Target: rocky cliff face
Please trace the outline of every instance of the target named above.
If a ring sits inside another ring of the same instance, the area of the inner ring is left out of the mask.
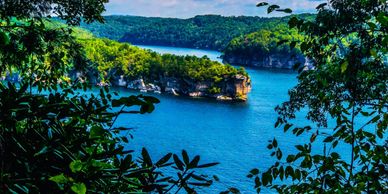
[[[249,77],[243,75],[225,76],[223,80],[217,83],[210,81],[198,81],[187,79],[172,77],[162,77],[157,80],[148,80],[147,78],[129,79],[123,75],[110,75],[110,83],[101,83],[98,73],[94,71],[84,72],[74,70],[69,73],[69,77],[72,79],[79,79],[82,81],[88,80],[89,83],[93,85],[102,86],[110,85],[120,87],[125,87],[129,89],[137,90],[142,92],[157,93],[165,93],[179,96],[198,97],[213,98],[222,101],[247,101],[247,95],[251,89],[251,82]]]
[[[99,77],[99,73],[95,70],[88,70],[87,72],[83,71],[75,70],[71,70],[68,75],[70,79],[74,80],[78,79],[82,82],[87,80],[91,85],[96,85],[100,83],[101,81],[101,79]]]
[[[200,82],[186,79],[171,77],[163,77],[150,83],[151,82],[145,83],[144,79],[130,80],[124,82],[129,83],[125,86],[130,89],[139,90],[143,92],[166,93],[168,94],[192,97],[200,97],[213,98],[222,101],[247,101],[247,95],[251,89],[251,83],[250,79],[246,76],[240,75],[229,77],[225,77],[224,80],[218,83],[215,83],[211,81],[202,81]],[[115,84],[119,82],[123,83],[123,80],[114,80],[112,83],[117,86],[124,86]],[[211,90],[216,88],[216,92]]]
[[[192,82],[185,80],[184,83],[188,87],[184,94],[193,97],[207,97],[214,98],[221,101],[247,101],[247,95],[251,89],[251,82],[249,77],[241,75],[237,75],[230,77],[224,77],[224,80],[218,83],[214,83],[210,81],[200,82]],[[211,90],[213,89],[219,90],[216,92]]]
[[[228,80],[224,85],[224,86],[222,89],[223,93],[227,95],[223,95],[227,97],[233,96],[233,99],[236,100],[246,101],[247,99],[247,95],[251,90],[251,82],[250,78],[242,75],[236,75]],[[217,98],[221,98],[224,96],[217,96]]]
[[[266,68],[277,69],[292,69],[295,64],[299,63],[303,64],[306,68],[311,69],[312,67],[310,62],[303,55],[299,55],[295,57],[288,56],[288,55],[277,54],[273,54],[263,57],[258,58],[260,57],[248,56],[250,57],[244,56],[235,56],[227,55],[223,57],[224,62],[227,63],[234,65],[252,67]]]

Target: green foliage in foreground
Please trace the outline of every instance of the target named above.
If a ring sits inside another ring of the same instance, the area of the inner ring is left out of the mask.
[[[131,43],[136,44],[175,46],[219,50],[224,50],[231,40],[238,37],[261,30],[268,30],[273,31],[277,29],[277,26],[285,26],[290,17],[272,18],[266,18],[242,16],[236,17],[225,17],[217,15],[205,15],[187,19],[165,18],[152,18],[132,16],[105,16],[106,24],[100,24],[96,23],[82,26],[98,36]],[[314,16],[311,14],[301,14],[299,17],[312,19]]]
[[[296,18],[290,18],[289,26],[302,32],[307,36],[300,44],[301,51],[310,58],[314,60],[315,70],[303,71],[298,76],[298,85],[289,91],[290,99],[276,108],[279,116],[276,126],[281,126],[285,132],[290,131],[297,136],[310,136],[310,140],[304,143],[296,145],[296,154],[283,155],[280,142],[275,139],[271,140],[268,147],[277,161],[268,169],[261,172],[257,169],[252,170],[248,176],[255,179],[255,187],[259,192],[263,187],[271,189],[281,193],[386,193],[388,189],[388,144],[387,137],[388,115],[388,5],[385,0],[346,0],[342,1],[332,1],[318,6],[318,14],[314,22]],[[311,122],[311,126],[304,126],[293,121],[300,110],[307,110],[306,118]],[[268,6],[268,12],[276,10],[281,11],[277,5]],[[261,7],[268,3],[259,3]],[[322,150],[315,149],[319,146]]]
[[[85,70],[89,64],[89,60],[85,59],[83,47],[71,35],[72,30],[64,26],[57,28],[51,28],[44,19],[49,14],[56,13],[69,24],[77,24],[82,18],[89,22],[101,19],[105,1],[98,0],[78,1],[51,1],[47,0],[35,1],[26,0],[24,1],[7,1],[0,4],[0,45],[0,75],[17,71],[23,80],[19,83],[0,82],[0,193],[130,193],[151,192],[166,193],[183,189],[193,194],[195,188],[208,186],[213,182],[208,177],[196,173],[195,169],[213,167],[217,163],[201,164],[199,155],[190,159],[185,151],[178,155],[169,153],[157,160],[152,159],[146,149],[142,149],[140,158],[134,158],[133,150],[124,149],[124,144],[130,144],[130,126],[118,126],[114,123],[122,114],[140,114],[151,113],[158,100],[152,97],[140,96],[119,97],[106,88],[91,93],[87,83],[81,84],[79,80],[68,80],[66,76],[73,69]],[[163,175],[167,170],[171,176]],[[18,21],[12,20],[17,17]]]
[[[196,81],[210,81],[217,82],[223,80],[224,78],[239,74],[247,75],[244,69],[237,69],[229,65],[224,65],[216,61],[212,61],[206,57],[200,58],[193,56],[179,56],[168,54],[160,54],[133,46],[126,43],[121,43],[108,39],[91,38],[87,39],[79,39],[79,43],[83,46],[87,58],[97,66],[99,72],[106,73],[101,77],[105,78],[109,77],[109,71],[117,75],[123,75],[130,79],[137,79],[141,77],[151,82],[166,77],[172,77],[186,79]]]

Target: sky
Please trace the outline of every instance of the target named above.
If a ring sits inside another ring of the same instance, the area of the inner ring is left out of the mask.
[[[240,15],[269,17],[270,16],[279,16],[279,13],[268,15],[265,8],[256,8],[256,4],[265,0],[111,0],[106,6],[107,11],[106,11],[105,15],[134,15],[138,16],[161,17],[188,18],[192,17],[196,15],[214,14],[228,16],[240,16]],[[326,2],[326,0],[266,0],[266,2],[279,5],[283,8],[289,8],[293,9],[294,13],[311,13],[315,12],[315,7],[321,3]]]

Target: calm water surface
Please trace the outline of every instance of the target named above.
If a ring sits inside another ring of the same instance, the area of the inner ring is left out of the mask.
[[[253,181],[245,177],[252,168],[265,169],[274,163],[266,147],[269,139],[278,138],[285,154],[295,151],[294,146],[296,142],[300,143],[304,140],[308,141],[308,137],[296,138],[289,134],[284,134],[281,129],[273,129],[277,116],[273,107],[288,99],[287,91],[297,83],[296,74],[288,71],[276,71],[252,69],[247,69],[252,80],[253,88],[246,103],[224,103],[211,100],[185,98],[162,95],[157,96],[162,102],[156,106],[155,112],[147,115],[124,115],[119,118],[118,124],[135,127],[133,143],[127,147],[138,152],[145,146],[156,160],[168,152],[179,153],[184,149],[192,155],[200,155],[203,162],[221,162],[218,166],[206,170],[206,174],[217,175],[221,181],[210,188],[200,192],[202,193],[217,193],[231,187],[239,188],[244,193],[254,193]],[[220,52],[191,49],[153,46],[141,46],[144,48],[153,50],[162,53],[169,53],[182,55],[186,54],[200,56],[206,55],[211,59],[219,61]],[[134,94],[125,90],[121,90],[121,95]]]

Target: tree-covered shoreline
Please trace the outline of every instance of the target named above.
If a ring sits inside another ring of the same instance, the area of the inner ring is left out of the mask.
[[[111,39],[134,44],[170,46],[217,50],[221,51],[226,48],[229,43],[232,39],[262,30],[275,30],[279,26],[286,26],[290,16],[284,17],[253,17],[249,16],[227,17],[216,15],[200,15],[188,19],[166,18],[131,16],[104,16],[105,22],[104,24],[93,23],[88,25],[84,24],[80,25],[89,30],[98,37],[105,37]],[[309,19],[313,18],[314,14],[300,14],[298,17]]]
[[[21,79],[19,83],[0,81],[0,193],[75,193],[79,194],[94,193],[147,193],[151,192],[166,193],[173,191],[185,190],[192,193],[199,187],[209,187],[214,180],[194,171],[200,168],[205,168],[217,165],[217,163],[202,163],[199,156],[190,157],[184,149],[179,155],[167,153],[159,159],[152,158],[145,148],[141,149],[141,156],[135,158],[133,151],[124,146],[129,143],[131,127],[115,123],[120,115],[151,113],[160,101],[154,97],[141,95],[135,96],[119,96],[114,92],[110,92],[108,87],[101,88],[99,92],[89,95],[90,85],[80,77],[76,79],[67,79],[72,70],[87,71],[91,64],[85,56],[85,51],[74,35],[79,29],[63,25],[53,26],[45,20],[54,13],[71,26],[78,26],[81,19],[87,22],[102,21],[102,13],[107,0],[70,1],[60,0],[54,2],[49,0],[35,1],[24,1],[3,1],[0,5],[0,63],[0,75],[17,71]],[[165,176],[166,168],[170,169],[177,175]],[[24,22],[15,22],[14,18]]]
[[[245,101],[251,86],[249,76],[243,67],[237,68],[227,64],[222,64],[216,61],[212,61],[206,56],[202,57],[190,56],[181,56],[169,54],[160,54],[151,50],[143,49],[128,43],[123,43],[105,38],[99,38],[90,32],[80,27],[72,27],[72,35],[76,41],[82,48],[82,54],[79,55],[80,60],[86,63],[87,69],[81,71],[74,67],[68,77],[74,80],[84,76],[91,85],[96,85],[103,86],[108,85],[125,87],[146,92],[166,93],[194,97],[198,97],[215,98],[219,100],[238,101]],[[56,29],[66,27],[66,25],[55,20],[47,20],[46,25],[52,29]]]
[[[230,101],[247,101],[246,96],[250,89],[250,78],[244,68],[237,68],[227,64],[222,64],[216,61],[212,61],[206,56],[202,57],[190,56],[181,56],[169,54],[160,54],[151,50],[143,49],[128,43],[123,43],[105,38],[99,38],[87,30],[81,27],[71,27],[71,34],[75,41],[80,47],[81,53],[77,54],[78,61],[70,65],[72,69],[65,80],[76,80],[78,79],[87,80],[89,84],[103,86],[119,86],[137,90],[161,93],[163,92],[179,95],[194,97],[207,97]],[[69,27],[67,25],[60,22],[56,19],[45,19],[44,23],[50,30],[56,30]],[[16,76],[8,71],[2,75],[3,79],[10,80]],[[80,62],[86,66],[84,70],[79,70]],[[26,26],[25,22],[15,20],[16,22]],[[13,72],[18,72],[18,69],[14,69]],[[62,48],[63,52],[68,53]]]
[[[235,38],[229,43],[225,49],[222,57],[224,62],[236,65],[258,67],[288,69],[293,69],[294,65],[299,63],[304,65],[309,66],[308,62],[298,47],[297,48],[293,48],[289,45],[303,40],[303,36],[295,30],[290,30],[286,25],[280,25],[272,30],[262,30]],[[306,67],[310,69],[312,67]]]
[[[216,98],[222,100],[246,100],[246,96],[250,88],[250,81],[247,72],[242,68],[236,68],[230,65],[226,65],[211,60],[205,56],[201,58],[193,56],[180,56],[169,54],[161,54],[134,46],[127,43],[120,43],[112,40],[94,37],[77,39],[83,47],[86,59],[91,62],[90,70],[98,73],[88,79],[94,80],[100,84],[118,85],[141,90],[147,90],[147,83],[153,92],[169,92],[178,95],[182,95],[194,97],[207,97]],[[249,89],[238,91],[240,87],[249,87]],[[158,91],[154,91],[155,85]]]
[[[304,36],[296,31],[288,28],[288,21],[294,16],[280,17],[253,17],[247,16],[231,17],[227,17],[216,15],[200,15],[189,19],[167,18],[148,17],[132,16],[105,16],[105,25],[94,23],[81,26],[89,30],[98,37],[104,37],[122,42],[127,42],[139,45],[150,45],[192,48],[216,50],[223,52],[223,59],[225,63],[229,63],[238,66],[249,66],[267,68],[274,68],[291,69],[297,63],[307,63],[307,61],[298,48],[290,49],[290,43],[294,41],[301,41]],[[296,17],[307,20],[314,20],[315,14],[297,14]],[[279,46],[277,44],[280,40],[284,40],[283,45]]]

